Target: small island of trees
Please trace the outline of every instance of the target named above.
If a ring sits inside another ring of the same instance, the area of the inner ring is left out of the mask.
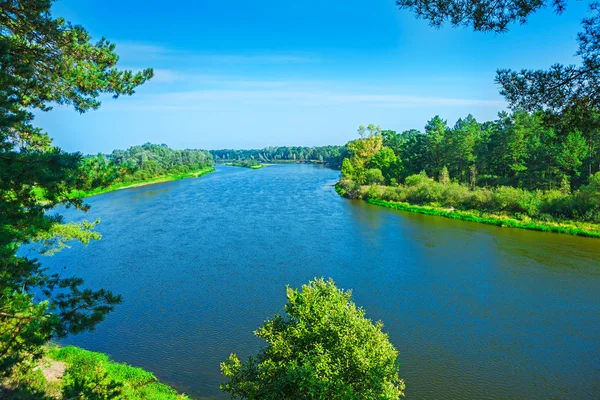
[[[264,166],[261,162],[251,159],[241,159],[243,160],[238,160],[226,163],[226,165],[227,165],[246,168],[253,169],[259,169],[264,167]]]

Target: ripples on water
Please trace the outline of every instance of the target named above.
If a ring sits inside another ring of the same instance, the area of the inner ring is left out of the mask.
[[[89,198],[92,209],[87,219],[101,218],[102,240],[85,247],[79,245],[42,261],[51,267],[69,266],[68,271],[85,278],[90,287],[105,287],[123,295],[125,301],[93,332],[69,338],[68,343],[108,353],[115,359],[151,370],[163,381],[197,398],[226,399],[219,391],[219,364],[233,351],[246,358],[263,344],[251,334],[265,319],[280,311],[285,303],[284,285],[299,286],[316,276],[332,277],[342,288],[353,289],[355,302],[366,309],[368,318],[383,321],[392,341],[400,349],[401,373],[406,382],[408,399],[600,399],[600,240],[495,227],[396,211],[338,197],[331,186],[337,180],[338,172],[308,165],[275,165],[258,171],[225,166],[204,177],[123,190]],[[68,209],[65,214],[74,220],[81,217]]]

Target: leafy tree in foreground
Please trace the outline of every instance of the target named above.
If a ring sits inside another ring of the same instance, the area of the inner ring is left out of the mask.
[[[110,93],[115,97],[133,94],[136,87],[152,77],[152,70],[134,73],[117,69],[118,56],[114,53],[115,46],[104,39],[94,44],[90,43],[90,36],[82,27],[72,25],[61,18],[53,18],[50,11],[53,0],[5,0],[0,3],[0,373],[5,373],[21,359],[39,355],[40,345],[50,339],[91,329],[121,300],[108,291],[83,289],[81,279],[56,275],[42,268],[37,260],[17,253],[20,246],[39,240],[60,246],[67,240],[78,239],[85,243],[98,236],[89,230],[94,223],[63,224],[63,219],[51,211],[61,202],[85,211],[88,207],[80,200],[67,198],[73,189],[84,189],[96,183],[86,181],[82,174],[80,153],[69,154],[52,145],[48,135],[33,125],[33,110],[49,111],[52,103],[73,106],[79,113],[100,107],[99,95]]]
[[[223,374],[231,379],[220,388],[234,397],[252,399],[298,399],[303,398],[324,399],[399,399],[403,394],[405,384],[398,376],[397,351],[382,331],[382,324],[373,322],[364,317],[365,312],[351,301],[351,292],[338,289],[332,280],[316,279],[298,290],[287,288],[287,303],[284,308],[287,317],[277,316],[267,321],[254,333],[267,341],[268,346],[243,364],[234,353],[221,366]]]

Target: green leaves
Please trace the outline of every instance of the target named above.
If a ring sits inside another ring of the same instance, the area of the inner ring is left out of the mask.
[[[19,246],[36,241],[41,243],[44,251],[56,251],[67,246],[68,241],[77,239],[85,243],[100,236],[92,231],[94,223],[62,225],[62,217],[48,212],[62,203],[86,212],[89,207],[80,199],[69,197],[76,189],[88,189],[113,178],[114,172],[100,162],[81,163],[81,153],[68,154],[53,146],[49,135],[33,125],[33,109],[49,111],[53,104],[69,105],[79,112],[99,108],[99,95],[111,93],[114,97],[133,94],[136,87],[152,77],[151,69],[136,73],[117,69],[118,56],[114,52],[115,46],[104,39],[95,44],[90,42],[91,36],[81,27],[72,25],[61,18],[53,18],[50,11],[52,0],[8,0],[0,4],[0,335],[7,339],[0,344],[0,371],[4,372],[24,358],[38,354],[39,346],[53,337],[92,329],[121,299],[104,290],[95,291],[80,289],[82,282],[76,278],[62,278],[43,269],[37,260],[16,255]],[[85,171],[97,173],[91,181],[84,179]],[[43,293],[42,300],[32,297],[32,292]]]
[[[278,315],[267,321],[255,333],[269,344],[255,357],[243,363],[233,354],[221,366],[223,374],[231,379],[220,387],[234,397],[255,399],[310,398],[353,399],[398,399],[403,395],[404,383],[398,378],[397,351],[389,341],[387,335],[381,332],[382,324],[375,324],[364,317],[365,312],[351,301],[351,292],[338,289],[332,280],[315,279],[300,290],[287,288],[286,292],[288,301],[284,308],[287,317]]]

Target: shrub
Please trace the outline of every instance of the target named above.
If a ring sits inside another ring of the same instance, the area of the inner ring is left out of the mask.
[[[279,315],[267,321],[254,333],[267,341],[268,346],[243,364],[234,353],[221,366],[221,371],[230,380],[220,388],[235,398],[262,399],[303,398],[340,400],[345,399],[398,399],[403,396],[404,382],[398,377],[397,351],[382,331],[382,324],[373,322],[365,318],[365,312],[351,301],[351,293],[338,289],[332,280],[317,279],[303,286],[301,291],[287,288],[287,303],[284,308],[287,318]]]
[[[383,184],[384,182],[384,178],[382,173],[380,169],[374,168],[370,168],[365,171],[365,181],[364,183],[368,185],[377,184]]]
[[[430,181],[432,181],[432,179],[427,177],[426,173],[423,171],[419,174],[417,174],[409,176],[405,179],[405,185],[410,186],[416,186],[424,184]]]

